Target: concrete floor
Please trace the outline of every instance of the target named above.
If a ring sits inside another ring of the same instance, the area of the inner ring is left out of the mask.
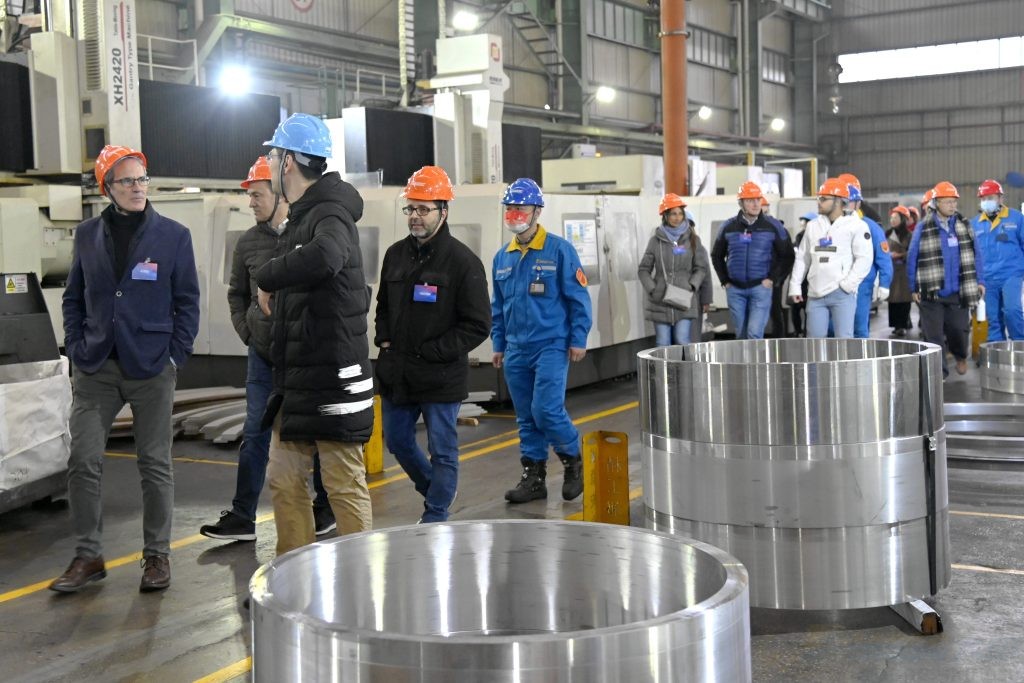
[[[48,581],[63,571],[74,550],[65,506],[40,504],[0,516],[0,681],[206,681],[247,680],[248,614],[241,606],[252,571],[273,557],[274,533],[267,494],[261,502],[257,543],[223,543],[198,536],[199,525],[214,522],[233,496],[236,450],[190,439],[175,442],[176,506],[171,588],[162,593],[140,595],[137,552],[141,545],[141,498],[130,439],[110,442],[104,486],[107,578],[75,595],[58,595],[44,589]],[[1024,620],[1024,472],[952,469],[949,476],[953,573],[951,585],[931,601],[942,616],[944,634],[921,637],[888,608],[830,612],[797,612],[756,609],[752,612],[753,672],[756,681],[1024,681],[1020,641]],[[563,503],[558,494],[561,467],[552,467],[550,499],[514,507],[504,504],[502,493],[517,480],[519,469],[511,411],[498,405],[477,427],[459,427],[464,460],[453,519],[518,518],[561,518],[580,511],[580,502]],[[629,433],[632,486],[639,486],[639,428],[634,377],[572,391],[568,398],[569,410],[584,432],[598,428]],[[371,478],[376,528],[412,523],[418,518],[421,502],[388,455],[385,474]],[[979,398],[973,366],[967,375],[947,381],[947,401]],[[633,523],[642,519],[639,500],[633,501]]]

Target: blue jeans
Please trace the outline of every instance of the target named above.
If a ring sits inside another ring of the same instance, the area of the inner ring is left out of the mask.
[[[858,338],[865,339],[869,337],[869,327],[870,313],[874,289],[875,276],[864,280],[858,288],[857,292],[856,307],[853,331],[853,337]]]
[[[421,522],[442,522],[448,519],[450,505],[456,493],[458,481],[459,454],[456,421],[461,402],[396,404],[382,397],[382,412],[384,437],[387,447],[414,484],[416,491],[424,497],[424,511]],[[429,461],[416,441],[416,423],[421,413],[427,430],[427,446],[430,456]]]
[[[762,339],[771,310],[772,296],[772,288],[767,288],[761,285],[743,289],[732,286],[726,288],[728,305],[735,329],[737,339]]]
[[[519,432],[522,456],[540,462],[547,461],[549,445],[559,454],[575,457],[580,455],[579,433],[569,417],[565,407],[565,397],[568,367],[568,349],[560,346],[544,345],[532,347],[509,344],[504,355],[504,376],[514,405]]]
[[[828,336],[831,321],[835,338],[852,338],[857,304],[857,291],[848,293],[838,288],[823,297],[811,297],[807,300],[806,311],[806,337],[811,338],[824,338]]]
[[[1005,340],[1007,336],[1012,340],[1024,340],[1024,310],[1022,310],[1022,282],[1024,278],[1017,276],[1008,278],[1002,282],[990,282],[986,288],[985,305],[988,322],[988,342]]]
[[[253,348],[249,346],[246,385],[246,417],[243,427],[243,439],[240,447],[235,494],[232,504],[232,513],[251,521],[255,520],[259,497],[265,482],[272,428],[262,429],[261,426],[267,403],[273,387],[272,368]],[[314,507],[329,507],[329,502],[320,477],[319,457],[314,456],[314,488],[316,495]]]
[[[687,344],[691,343],[691,329],[692,319],[683,319],[678,321],[673,325],[666,323],[654,323],[657,346],[668,346],[673,344]]]

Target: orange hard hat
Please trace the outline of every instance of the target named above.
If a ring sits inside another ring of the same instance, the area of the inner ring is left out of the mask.
[[[251,183],[258,181],[271,181],[271,169],[270,164],[265,156],[260,156],[251,167],[245,180],[240,183],[242,188],[248,189]]]
[[[664,195],[659,204],[658,213],[662,214],[674,208],[685,208],[687,205],[683,199],[678,195],[673,193],[669,193]]]
[[[837,196],[843,198],[849,198],[849,185],[853,184],[839,178],[828,178],[820,187],[818,191],[818,196]]]
[[[106,189],[104,181],[105,176],[114,166],[125,158],[132,157],[139,159],[145,168],[148,164],[145,156],[142,152],[124,146],[106,145],[101,151],[96,160],[94,171],[102,196],[106,196]]]
[[[861,184],[858,178],[852,174],[848,173],[844,173],[839,175],[837,179],[844,184],[853,185],[859,190],[862,190]]]
[[[402,197],[413,200],[428,201],[450,201],[454,199],[453,187],[448,175],[442,168],[435,166],[424,166],[411,175],[403,192]]]
[[[959,198],[960,196],[956,187],[950,181],[941,181],[932,189],[932,197],[936,199],[943,198]]]
[[[890,210],[890,214],[894,213],[898,213],[904,216],[909,219],[912,217],[910,211],[907,207],[901,206],[897,206]]]
[[[922,206],[930,204],[935,197],[934,192],[934,188],[926,191],[923,196],[921,202]]]
[[[762,199],[763,195],[760,187],[754,181],[745,181],[739,188],[737,195],[737,199]]]
[[[761,198],[761,206],[768,206],[770,205],[768,200],[763,195]]]
[[[915,220],[920,220],[920,211],[918,207],[912,205],[907,209],[912,215]]]

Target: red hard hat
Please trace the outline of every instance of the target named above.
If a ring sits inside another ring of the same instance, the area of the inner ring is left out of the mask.
[[[754,181],[745,181],[740,187],[737,194],[737,199],[762,199],[763,195],[760,187]]]
[[[401,196],[407,199],[423,201],[452,201],[454,197],[452,184],[447,174],[442,168],[435,166],[424,166],[411,175]]]
[[[910,209],[906,207],[902,206],[897,206],[891,209],[890,214],[894,213],[898,213],[904,216],[909,219],[912,218]]]
[[[142,152],[124,146],[106,145],[101,151],[96,160],[94,171],[102,195],[107,196],[104,180],[106,175],[117,163],[126,158],[131,157],[139,159],[144,167],[149,165],[145,156]]]
[[[260,156],[249,170],[247,178],[240,184],[242,188],[248,189],[251,183],[258,181],[271,181],[271,170],[270,165],[265,156]]]
[[[673,193],[669,193],[664,195],[659,204],[658,214],[663,214],[673,208],[684,208],[687,206],[684,200],[678,195]]]
[[[933,189],[933,196],[935,199],[944,198],[959,198],[960,196],[956,187],[950,181],[940,181]]]
[[[861,190],[861,184],[858,178],[852,174],[848,173],[844,173],[839,175],[837,179],[845,184],[853,185],[859,190]]]
[[[818,191],[818,196],[837,196],[843,198],[849,198],[849,188],[850,182],[836,178],[828,178],[820,187]]]
[[[977,195],[979,197],[991,195],[1000,195],[1004,194],[1003,189],[998,181],[991,179],[985,180],[979,185]]]

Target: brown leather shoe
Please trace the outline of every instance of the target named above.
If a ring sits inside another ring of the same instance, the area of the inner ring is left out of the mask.
[[[140,585],[140,592],[148,592],[166,589],[170,584],[171,579],[170,575],[169,558],[165,555],[151,555],[140,561],[143,568],[143,576]]]
[[[105,565],[102,556],[90,559],[76,556],[70,564],[67,570],[50,584],[48,588],[56,592],[67,593],[77,592],[89,582],[98,581],[106,577]]]
[[[966,360],[962,360],[958,359],[956,362],[956,372],[960,375],[964,375],[967,371],[967,364]]]

